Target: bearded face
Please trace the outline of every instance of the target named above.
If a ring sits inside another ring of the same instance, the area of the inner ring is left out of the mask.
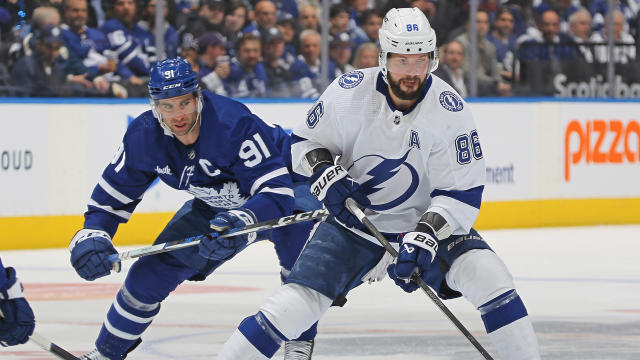
[[[389,71],[387,77],[391,91],[401,100],[416,100],[425,89],[427,80],[428,74],[422,75],[395,75]]]

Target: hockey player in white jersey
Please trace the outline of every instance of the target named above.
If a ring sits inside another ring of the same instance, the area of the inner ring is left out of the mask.
[[[479,212],[485,174],[485,167],[478,134],[469,108],[457,92],[439,78],[430,74],[438,65],[435,33],[421,11],[408,9],[390,9],[380,30],[380,67],[354,71],[343,75],[332,83],[309,112],[305,122],[294,129],[292,155],[294,171],[311,176],[313,194],[325,204],[332,216],[315,227],[312,236],[283,286],[261,306],[258,313],[244,319],[222,349],[218,359],[268,359],[283,342],[296,337],[325,313],[334,301],[365,281],[382,278],[379,269],[386,269],[399,286],[410,293],[418,286],[409,280],[415,269],[443,300],[463,296],[479,310],[487,332],[500,359],[539,359],[537,340],[524,305],[515,289],[512,277],[502,261],[472,227]],[[344,206],[347,197],[356,200],[376,227],[401,251],[393,264],[380,245]],[[415,307],[428,306],[420,302]]]
[[[181,58],[161,60],[151,67],[149,89],[152,110],[139,115],[128,127],[121,147],[111,163],[106,167],[91,196],[85,218],[84,228],[76,233],[69,246],[72,265],[80,276],[89,281],[110,274],[113,265],[108,257],[116,252],[111,240],[119,224],[127,221],[147,188],[158,178],[169,186],[192,194],[195,198],[184,204],[154,242],[163,243],[212,232],[211,227],[220,232],[291,214],[294,210],[307,211],[322,205],[309,194],[307,179],[292,174],[289,167],[291,138],[282,128],[265,123],[240,102],[199,89],[197,76],[187,61]],[[285,278],[298,256],[313,225],[311,221],[263,232],[236,236],[228,239],[202,238],[200,245],[140,258],[132,266],[106,317],[96,342],[96,349],[82,359],[123,359],[140,341],[141,336],[160,310],[161,302],[184,280],[202,280],[252,242],[268,237],[274,244]],[[313,325],[285,350],[285,359],[310,359],[317,325]]]

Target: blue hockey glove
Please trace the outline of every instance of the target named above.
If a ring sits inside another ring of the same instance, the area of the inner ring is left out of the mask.
[[[227,238],[209,237],[202,237],[199,246],[199,254],[204,257],[213,260],[218,260],[223,261],[229,259],[252,242],[256,240],[257,236],[256,232]],[[241,229],[248,225],[256,223],[256,219],[251,210],[242,208],[219,213],[210,222],[210,227],[220,235],[226,234],[235,229]]]
[[[360,206],[365,207],[369,206],[370,202],[358,183],[353,180],[345,169],[340,165],[334,165],[321,168],[312,174],[310,188],[311,192],[319,201],[323,202],[330,213],[339,221],[349,227],[364,229],[364,225],[345,207],[345,200],[350,197],[354,199]]]
[[[30,306],[24,297],[23,288],[21,282],[17,279],[15,270],[10,266],[5,269],[6,275],[6,279],[2,287],[0,287],[0,344],[6,347],[25,343],[33,333],[35,325],[34,314]]]
[[[102,230],[82,229],[75,234],[69,246],[71,254],[71,262],[78,275],[84,279],[91,281],[104,276],[109,275],[114,265],[109,259],[109,255],[117,253],[111,241],[110,235]],[[116,272],[120,272],[120,262],[115,263]]]
[[[395,264],[390,264],[387,270],[390,277],[399,286],[405,291],[410,293],[417,289],[418,285],[410,280],[415,271],[423,278],[432,265],[436,255],[438,247],[438,243],[436,237],[428,233],[414,231],[404,235],[403,241]]]

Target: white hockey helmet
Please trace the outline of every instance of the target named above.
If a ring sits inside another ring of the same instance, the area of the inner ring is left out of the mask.
[[[436,45],[436,35],[424,13],[417,8],[391,8],[384,17],[383,23],[379,31],[380,50],[379,57],[379,65],[382,71],[384,80],[388,83],[387,76],[388,69],[387,62],[389,53],[406,54],[429,54],[430,60],[429,68],[427,74],[437,69],[438,65],[438,51]]]

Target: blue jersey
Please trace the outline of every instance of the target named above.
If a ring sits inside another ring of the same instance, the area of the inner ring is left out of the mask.
[[[117,54],[119,62],[116,73],[126,80],[132,75],[141,76],[148,76],[149,62],[146,53],[144,40],[148,38],[148,32],[136,24],[131,28],[126,27],[118,19],[110,19],[105,22],[101,30],[107,37],[110,49]]]
[[[239,61],[235,58],[233,58],[230,63],[230,75],[223,81],[230,96],[235,97],[267,97],[268,77],[265,69],[262,63],[260,61],[251,72],[245,71]]]
[[[82,60],[83,64],[89,69],[89,77],[94,77],[98,75],[98,66],[102,63],[106,62],[107,58],[104,53],[109,47],[109,43],[104,33],[99,30],[85,26],[84,32],[79,34],[71,30],[67,24],[61,25],[63,38],[66,46],[73,55]]]
[[[290,166],[290,138],[283,129],[266,123],[250,112],[248,108],[235,100],[203,91],[202,123],[198,140],[190,146],[185,145],[171,135],[166,133],[150,111],[143,113],[131,123],[124,136],[123,144],[110,164],[106,167],[91,196],[85,218],[85,228],[101,229],[113,236],[119,224],[127,221],[147,189],[157,177],[171,187],[191,194],[218,211],[241,207],[251,209],[259,222],[292,213],[294,204]]]

